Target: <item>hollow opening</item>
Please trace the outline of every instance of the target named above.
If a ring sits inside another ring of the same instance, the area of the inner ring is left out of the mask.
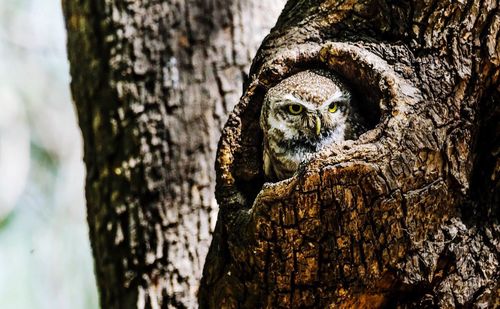
[[[238,115],[241,121],[241,129],[239,139],[240,147],[234,153],[234,160],[230,169],[235,181],[235,188],[244,198],[243,205],[250,208],[256,196],[260,191],[264,183],[269,180],[265,177],[263,169],[263,133],[260,127],[259,122],[263,101],[267,91],[284,79],[305,70],[322,70],[332,72],[351,88],[355,103],[364,123],[364,132],[375,128],[382,120],[382,115],[386,113],[390,95],[382,82],[379,82],[381,78],[379,71],[375,70],[373,66],[351,52],[336,54],[333,62],[331,57],[317,54],[302,58],[281,59],[276,68],[271,66],[262,70],[257,77],[258,81],[253,89],[245,93],[240,104],[245,103]]]

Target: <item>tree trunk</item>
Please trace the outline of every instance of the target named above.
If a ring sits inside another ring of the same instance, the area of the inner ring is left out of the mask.
[[[500,187],[500,81],[500,13],[498,0],[436,1],[335,1],[331,0],[309,1],[289,0],[276,26],[260,48],[250,72],[252,78],[223,131],[217,156],[217,195],[220,211],[200,290],[201,308],[312,308],[341,307],[364,308],[390,307],[443,308],[468,307],[500,307],[500,227],[499,223]],[[363,101],[362,110],[374,127],[356,140],[333,145],[318,153],[291,178],[277,183],[264,183],[262,167],[262,134],[258,126],[262,100],[267,90],[284,78],[305,68],[320,68],[335,71],[351,84]]]
[[[275,21],[284,2],[278,0],[266,5],[257,0],[199,0],[131,1],[63,0],[64,10],[68,32],[68,51],[71,64],[72,90],[84,141],[84,158],[87,168],[86,193],[91,240],[102,308],[156,308],[163,307],[196,308],[196,295],[218,208],[214,196],[215,175],[212,165],[215,160],[215,146],[228,113],[238,100],[250,61],[263,37]]]

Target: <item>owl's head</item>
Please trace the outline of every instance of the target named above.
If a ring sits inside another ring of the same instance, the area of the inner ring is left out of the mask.
[[[283,148],[305,148],[311,151],[317,151],[323,144],[344,140],[346,127],[350,113],[352,96],[350,89],[337,77],[332,73],[320,70],[306,70],[286,78],[269,90],[265,96],[260,120],[260,124],[266,138],[272,140]]]

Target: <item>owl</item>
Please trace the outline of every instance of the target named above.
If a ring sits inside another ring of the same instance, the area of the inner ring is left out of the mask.
[[[357,109],[350,88],[333,73],[323,70],[305,70],[284,79],[276,85],[268,90],[264,98],[260,119],[260,126],[263,131],[263,167],[266,178],[271,181],[276,181],[291,177],[298,167],[300,163],[327,145],[349,139],[356,139],[364,130],[363,120]]]

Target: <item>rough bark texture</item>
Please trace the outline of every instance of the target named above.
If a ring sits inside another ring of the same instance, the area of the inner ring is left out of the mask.
[[[444,1],[391,1],[377,0],[355,1],[308,1],[290,0],[270,36],[266,38],[253,63],[250,83],[224,128],[217,156],[217,198],[221,208],[200,291],[200,305],[204,308],[241,308],[341,307],[364,308],[389,307],[443,308],[500,306],[500,210],[500,136],[499,78],[500,58],[500,2],[492,0]],[[364,101],[364,111],[375,127],[355,141],[347,141],[327,148],[303,165],[293,177],[278,183],[264,183],[261,166],[262,136],[258,126],[260,107],[266,90],[283,78],[306,67],[321,67],[335,71],[352,84]]]
[[[84,139],[84,158],[87,168],[86,193],[90,231],[102,308],[123,308],[196,307],[196,294],[218,209],[214,196],[215,175],[213,168],[217,140],[228,113],[241,95],[242,86],[250,61],[262,39],[274,23],[285,2],[266,3],[256,0],[199,0],[131,1],[63,0],[64,10],[68,32],[68,47],[72,79],[72,90]]]

